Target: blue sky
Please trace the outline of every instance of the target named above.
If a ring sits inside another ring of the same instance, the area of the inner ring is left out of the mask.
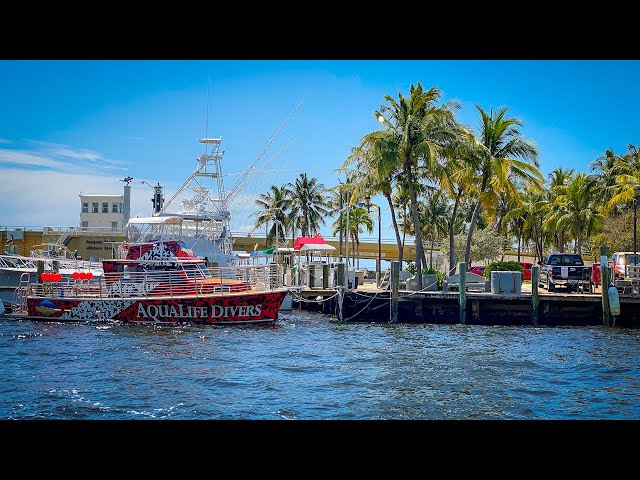
[[[238,209],[232,209],[232,230],[248,232],[254,224],[249,215],[255,194],[294,179],[303,171],[328,187],[338,183],[335,171],[363,135],[379,127],[373,116],[387,94],[408,93],[409,85],[420,80],[425,87],[435,86],[443,92],[443,100],[457,99],[461,104],[458,119],[475,129],[479,123],[475,103],[486,109],[507,106],[511,115],[521,118],[524,135],[535,142],[540,151],[541,169],[545,175],[559,166],[588,172],[589,164],[609,147],[622,154],[629,143],[639,145],[637,116],[640,109],[640,61],[520,60],[354,61],[350,60],[166,61],[17,60],[0,62],[0,196],[3,200],[0,226],[79,226],[80,194],[121,194],[125,176],[133,176],[132,215],[150,215],[152,190],[140,181],[164,185],[167,200],[196,168],[196,158],[203,150],[197,139],[205,136],[208,100],[208,135],[223,137],[225,186],[228,192],[301,100],[304,104],[281,132],[263,159],[272,158],[265,170],[238,197]],[[393,238],[390,217],[383,205],[383,238]],[[331,220],[322,229],[329,236]]]

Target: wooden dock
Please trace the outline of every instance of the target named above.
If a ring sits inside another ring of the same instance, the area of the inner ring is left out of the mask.
[[[575,326],[604,325],[601,293],[548,293],[540,288],[537,312],[534,313],[532,293],[508,294],[496,294],[488,292],[466,292],[464,318],[460,314],[459,292],[428,291],[424,292],[398,291],[398,323],[456,324],[461,323],[472,325],[520,325]],[[342,304],[341,319],[351,322],[391,322],[391,291],[379,290],[369,283],[356,289],[346,292]],[[297,294],[303,301],[294,300],[293,307],[338,316],[339,303],[336,289],[305,289]],[[611,320],[613,325],[623,327],[640,327],[640,295],[620,294],[621,314]]]

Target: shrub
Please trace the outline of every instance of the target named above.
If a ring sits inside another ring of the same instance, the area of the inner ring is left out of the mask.
[[[483,276],[490,280],[492,271],[518,271],[523,272],[523,266],[519,262],[515,261],[503,261],[501,262],[495,262],[489,263],[484,271]],[[521,276],[522,281],[524,276]]]
[[[425,274],[435,274],[436,276],[437,289],[442,289],[443,279],[444,281],[444,273],[432,267],[423,272]]]

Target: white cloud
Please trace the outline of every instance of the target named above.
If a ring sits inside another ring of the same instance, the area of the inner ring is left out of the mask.
[[[4,149],[0,149],[0,164],[4,163],[7,164],[31,166],[62,170],[68,169],[65,163],[57,161],[41,154],[22,151]]]
[[[29,150],[0,148],[0,173],[5,165],[10,168],[14,168],[20,165],[27,167],[29,172],[36,168],[64,173],[78,172],[78,168],[90,167],[95,173],[106,172],[127,171],[123,163],[105,158],[102,154],[86,149],[75,149],[65,145],[42,142],[30,142],[37,147]]]

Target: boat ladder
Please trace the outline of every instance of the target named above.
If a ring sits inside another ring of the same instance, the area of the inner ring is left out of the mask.
[[[21,274],[19,284],[15,291],[12,306],[12,313],[25,314],[27,313],[27,305],[26,301],[27,297],[27,293],[29,286],[30,274],[29,272],[25,272]]]

